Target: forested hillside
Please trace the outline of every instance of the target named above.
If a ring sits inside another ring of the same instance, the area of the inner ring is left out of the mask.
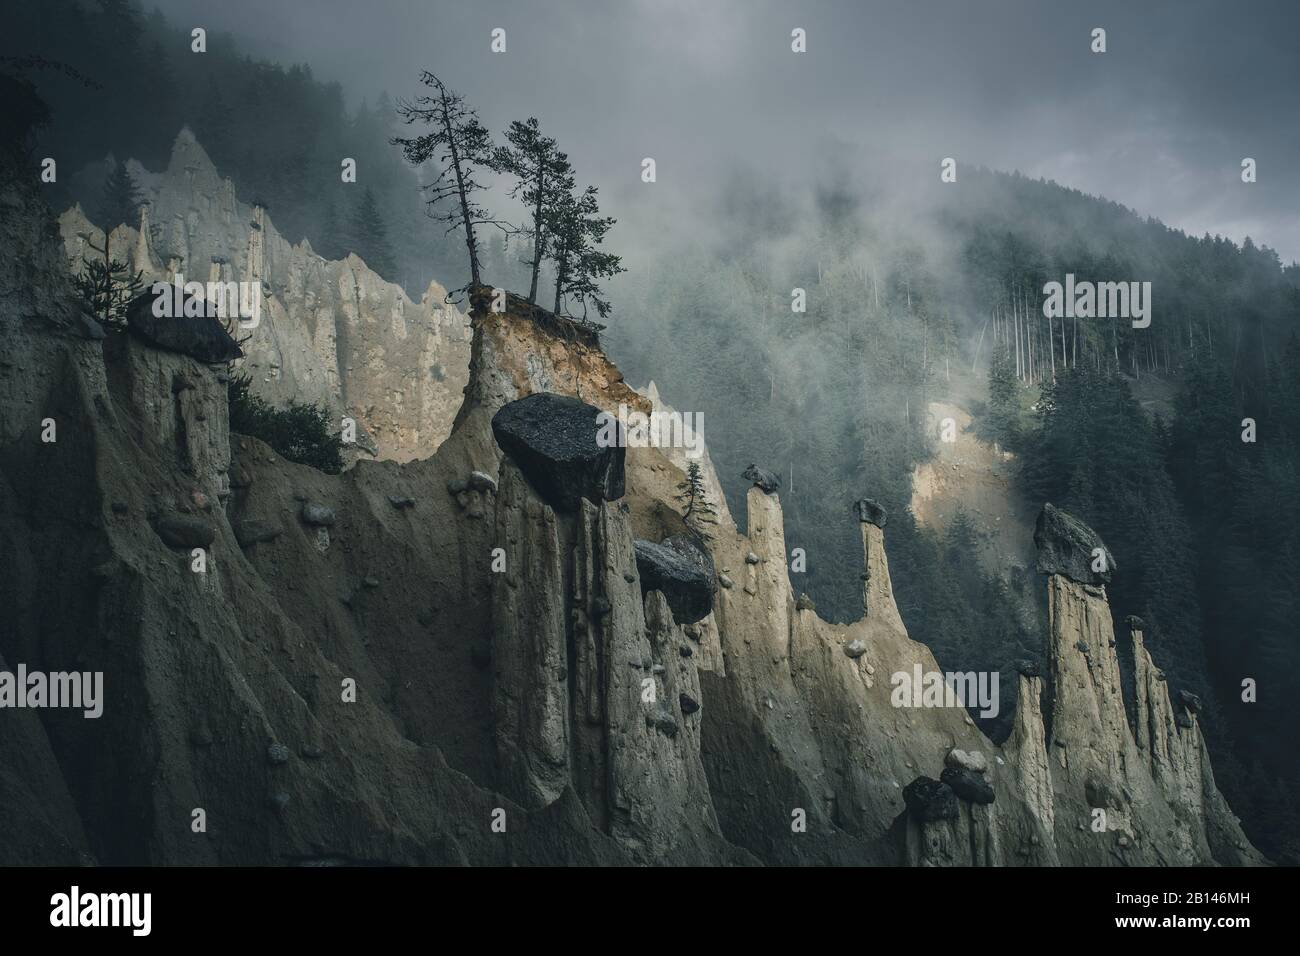
[[[888,509],[887,539],[895,592],[907,630],[949,668],[1003,669],[1004,726],[1011,707],[1013,663],[1043,653],[1042,583],[1029,564],[989,569],[976,561],[978,525],[959,517],[941,535],[910,514],[913,469],[935,451],[927,407],[940,399],[967,407],[979,435],[1017,454],[1017,492],[1036,505],[1049,500],[1095,527],[1120,565],[1109,591],[1114,613],[1144,618],[1147,640],[1173,687],[1200,695],[1218,781],[1260,847],[1277,858],[1300,860],[1300,738],[1279,733],[1300,685],[1295,589],[1300,582],[1300,270],[1254,242],[1189,236],[1107,200],[1023,176],[964,168],[958,182],[909,202],[896,198],[887,171],[791,187],[743,177],[706,212],[710,226],[659,253],[627,256],[605,345],[636,385],[654,379],[674,408],[705,414],[704,435],[735,514],[744,514],[742,471],[751,461],[780,473],[788,547],[807,551],[807,572],[791,574],[826,619],[849,620],[861,615],[861,533],[851,503],[869,495]],[[388,96],[349,109],[343,88],[315,80],[309,66],[282,66],[248,59],[231,37],[208,36],[205,56],[191,54],[189,30],[126,0],[48,0],[10,10],[1,52],[38,84],[56,119],[40,140],[41,155],[57,156],[61,175],[45,197],[55,209],[78,199],[98,225],[113,226],[130,187],[107,155],[161,169],[180,126],[188,124],[241,197],[270,207],[279,232],[333,258],[355,250],[379,273],[418,293],[431,278],[453,288],[465,280],[464,250],[426,216],[416,175],[392,145],[397,105]],[[1043,286],[1068,274],[1082,281],[1150,281],[1153,319],[1146,329],[1122,319],[1052,320],[1043,315]],[[487,282],[519,289],[528,283],[517,252],[488,236],[483,267]],[[1133,390],[1153,377],[1176,396],[1171,408],[1144,407]],[[364,172],[358,185],[330,192],[346,156]],[[1243,680],[1259,685],[1244,702]]]
[[[137,159],[148,169],[164,168],[178,129],[188,124],[223,174],[232,178],[239,196],[269,208],[281,233],[294,242],[307,238],[318,253],[333,259],[354,251],[381,275],[418,296],[432,279],[457,286],[464,267],[457,247],[425,214],[418,178],[389,140],[398,128],[394,101],[386,94],[350,109],[341,86],[316,80],[309,65],[279,65],[248,57],[230,35],[208,35],[204,54],[193,53],[190,26],[170,22],[156,10],[147,14],[131,0],[53,0],[17,6],[8,12],[0,52],[37,83],[56,120],[41,138],[42,154],[57,157],[61,173],[46,195],[56,209],[80,201],[95,224],[111,229],[120,219],[103,186],[115,170],[105,159]],[[342,159],[357,160],[357,183],[341,183]],[[486,251],[505,267],[505,251],[498,243]]]
[[[976,171],[945,201],[918,208],[908,227],[885,229],[869,207],[847,193],[817,193],[791,217],[765,222],[760,198],[748,206],[719,203],[721,240],[644,266],[622,323],[610,330],[611,347],[635,376],[653,377],[678,406],[705,411],[709,446],[730,494],[743,494],[739,472],[753,458],[781,472],[792,546],[808,550],[807,588],[822,612],[847,620],[859,614],[853,499],[868,494],[885,503],[896,591],[909,632],[932,647],[945,667],[1001,667],[1006,687],[1016,659],[1039,657],[1043,630],[1040,581],[1026,566],[983,570],[976,560],[978,528],[958,519],[942,535],[918,526],[907,510],[913,467],[932,453],[937,436],[927,432],[924,410],[930,400],[952,400],[971,408],[976,433],[1019,456],[1018,491],[1034,504],[1049,500],[1087,520],[1105,539],[1120,567],[1109,591],[1118,616],[1142,616],[1172,685],[1202,697],[1222,784],[1273,853],[1295,852],[1296,746],[1260,729],[1276,725],[1300,673],[1293,609],[1297,574],[1297,386],[1295,335],[1300,323],[1300,270],[1253,243],[1191,237],[1104,200],[1024,177]],[[1043,285],[1070,273],[1080,280],[1151,281],[1154,320],[1142,330],[1123,319],[1048,320],[1043,314]],[[1131,388],[1154,377],[1178,394],[1175,416],[1140,405]],[[1241,681],[1249,676],[1267,688],[1271,702],[1243,703]],[[793,288],[807,290],[807,313],[791,310]],[[1259,422],[1256,442],[1241,441],[1246,417]]]

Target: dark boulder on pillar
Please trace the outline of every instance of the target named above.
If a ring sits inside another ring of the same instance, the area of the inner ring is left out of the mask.
[[[908,812],[920,822],[931,822],[958,818],[958,802],[955,794],[950,785],[921,775],[903,789],[903,796]]]
[[[518,466],[529,483],[545,501],[558,511],[571,512],[578,509],[580,501],[585,498],[596,503],[621,498],[625,491],[625,452],[622,430],[615,417],[575,398],[551,393],[536,393],[503,406],[492,418],[493,435],[499,446]]]
[[[156,296],[149,292],[136,297],[129,305],[126,314],[128,330],[133,336],[158,349],[187,355],[201,362],[212,364],[226,362],[243,356],[243,352],[217,318],[201,316],[158,317],[152,312]],[[169,285],[167,295],[173,292]]]
[[[686,535],[677,535],[658,544],[644,540],[633,541],[639,577],[643,596],[651,591],[659,591],[664,595],[676,623],[683,626],[697,622],[709,614],[713,606],[713,591],[714,569],[712,560],[707,553]]]
[[[1096,533],[1083,522],[1050,504],[1045,504],[1037,520],[1034,533],[1034,542],[1037,549],[1037,570],[1046,574],[1060,574],[1078,583],[1089,585],[1097,585],[1109,582],[1112,574],[1117,568],[1114,558]]]
[[[860,523],[868,523],[884,529],[887,519],[887,513],[885,508],[873,499],[863,498],[855,502],[854,509]]]
[[[747,480],[767,494],[775,493],[780,488],[780,478],[776,473],[759,467],[755,464],[751,464],[742,474],[743,479]]]

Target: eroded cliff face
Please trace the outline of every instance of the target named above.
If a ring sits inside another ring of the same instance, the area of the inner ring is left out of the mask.
[[[610,605],[593,606],[590,586],[569,582],[557,589],[547,582],[568,574],[587,582],[594,537],[556,514],[544,550],[571,551],[571,562],[554,561],[548,574],[531,576],[545,594],[506,577],[495,592],[514,616],[521,589],[536,603],[551,601],[548,658],[559,662],[566,641],[580,670],[569,674],[569,725],[534,756],[549,777],[550,800],[570,787],[591,788],[583,800],[614,834],[607,741],[615,738],[596,687],[625,673],[614,662],[623,647],[633,664],[647,661],[699,680],[698,712],[673,711],[671,693],[636,708],[648,725],[688,726],[702,714],[699,752],[707,777],[699,782],[677,759],[642,748],[635,760],[649,779],[674,782],[674,793],[655,795],[666,819],[674,820],[672,806],[711,806],[725,838],[768,862],[869,862],[935,865],[1234,863],[1258,861],[1212,783],[1198,731],[1169,717],[1167,690],[1145,688],[1133,704],[1145,723],[1160,720],[1168,741],[1154,758],[1155,744],[1139,743],[1126,718],[1105,588],[1052,573],[1045,578],[1053,608],[1048,677],[1021,675],[1014,733],[1003,748],[984,739],[962,707],[896,706],[894,676],[940,670],[928,649],[908,639],[893,599],[882,521],[862,520],[864,618],[851,626],[827,624],[791,589],[780,497],[755,487],[748,492],[748,535],[725,523],[710,546],[718,572],[714,611],[700,625],[681,629],[687,640],[718,641],[714,656],[684,641],[686,668],[647,651],[648,610],[638,607],[630,547],[624,544],[617,587],[636,610],[630,645],[596,626]],[[494,356],[495,380],[512,384],[489,392],[488,409],[540,387],[556,388],[606,408],[623,399],[620,376],[589,348],[573,362],[524,317],[505,315],[475,319]],[[660,539],[675,530],[662,516],[680,468],[657,449],[630,449],[625,506],[636,534]],[[942,778],[964,766],[953,753],[974,754],[979,779],[936,812],[907,810],[903,792],[918,777]],[[534,675],[534,693],[521,692],[511,672],[508,698],[554,701],[548,711],[557,725],[565,708],[552,673],[543,668]],[[525,628],[497,632],[498,654],[530,641]],[[502,488],[520,489],[521,476],[508,459],[501,463]],[[574,743],[584,732],[581,714],[592,729],[586,747]],[[561,594],[571,594],[566,614],[552,605]],[[499,526],[498,542],[524,540]],[[1165,753],[1177,754],[1177,768],[1160,766]],[[607,502],[598,507],[603,521],[617,512]],[[462,410],[464,427],[475,413]]]
[[[1195,713],[1178,704],[1179,719],[1167,685],[1143,645],[1140,623],[1136,618],[1125,639],[1135,664],[1134,726],[1128,721],[1121,682],[1118,647],[1104,585],[1077,581],[1062,573],[1048,575],[1050,630],[1048,656],[1052,691],[1047,758],[1052,780],[1056,842],[1063,859],[1092,864],[1175,865],[1261,863],[1215,786]]]
[[[864,617],[851,625],[828,624],[791,588],[780,497],[751,488],[746,536],[722,522],[710,547],[718,581],[712,612],[696,623],[677,624],[662,593],[643,589],[633,540],[660,541],[685,529],[674,493],[683,471],[659,448],[627,449],[625,495],[557,513],[494,441],[490,418],[504,404],[541,389],[575,396],[604,409],[651,401],[631,390],[594,342],[577,342],[513,309],[475,314],[465,399],[453,430],[428,458],[365,462],[336,477],[285,461],[262,443],[227,431],[224,371],[115,333],[88,339],[70,298],[50,219],[31,186],[6,186],[4,239],[14,255],[0,273],[4,335],[0,462],[4,616],[0,623],[0,653],[9,666],[104,673],[105,714],[0,711],[0,772],[0,860],[7,862],[212,863],[865,863],[925,865],[1237,863],[1258,861],[1215,788],[1194,713],[1178,710],[1134,630],[1136,731],[1126,721],[1104,588],[1053,573],[1049,677],[1021,676],[1014,734],[1002,748],[982,737],[963,707],[899,705],[896,676],[940,670],[929,650],[907,637],[891,594],[884,520],[862,522]],[[58,441],[41,441],[44,418],[58,423]]]
[[[1051,841],[1013,785],[1014,778],[997,749],[982,736],[961,707],[895,706],[896,676],[940,671],[929,649],[908,639],[893,601],[882,528],[864,521],[864,618],[849,626],[824,623],[790,588],[779,497],[753,487],[748,498],[750,536],[722,535],[715,555],[722,573],[737,573],[733,586],[720,589],[717,611],[727,677],[705,679],[705,757],[725,834],[768,861],[788,863],[862,862],[899,864],[1051,862],[1044,854]],[[952,802],[952,816],[932,821],[905,813],[903,790],[920,776],[939,778],[950,750],[981,753],[997,800],[991,806]],[[806,833],[791,828],[797,810],[807,821]]]
[[[280,408],[291,401],[325,405],[339,421],[345,414],[358,422],[358,446],[351,454],[406,461],[430,455],[448,435],[467,380],[470,337],[466,316],[447,302],[445,289],[432,282],[419,303],[413,303],[399,286],[378,276],[356,255],[330,262],[315,253],[306,239],[294,245],[277,232],[266,209],[240,201],[230,180],[223,178],[187,128],[176,138],[167,170],[154,174],[132,162],[132,172],[145,200],[140,222],[117,225],[108,235],[111,255],[143,273],[145,282],[170,281],[180,272],[187,281],[259,282],[262,294],[260,323],[253,329],[237,333],[247,357],[239,365],[251,375],[254,393]],[[80,270],[83,258],[103,257],[104,235],[75,206],[60,217],[59,226],[71,270]]]
[[[640,591],[628,506],[617,502],[583,503],[577,514],[558,514],[530,488],[514,463],[502,464],[496,541],[505,546],[506,573],[496,575],[493,590],[494,707],[499,763],[508,792],[526,806],[538,809],[576,792],[594,827],[612,836],[638,862],[703,863],[743,858],[721,838],[700,754],[700,716],[691,703],[700,701],[698,666],[683,628],[675,623],[662,593]]]

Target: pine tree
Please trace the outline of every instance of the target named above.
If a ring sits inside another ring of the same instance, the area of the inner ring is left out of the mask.
[[[569,193],[560,200],[555,208],[550,257],[555,261],[555,294],[553,311],[559,315],[567,297],[572,297],[583,305],[583,319],[589,304],[604,319],[609,313],[611,307],[597,281],[625,271],[622,267],[620,257],[600,251],[599,247],[608,231],[615,223],[614,218],[598,216],[597,187],[589,186],[580,194]]]
[[[110,253],[110,238],[106,235],[103,259],[83,259],[83,267],[74,278],[74,286],[85,308],[104,325],[124,325],[126,317],[127,308],[131,301],[139,295],[143,288],[142,273],[138,271],[133,273],[127,264],[113,259]]]
[[[714,538],[707,526],[717,524],[716,510],[710,501],[705,486],[701,468],[697,462],[689,462],[685,479],[677,485],[676,499],[685,505],[683,516],[689,528],[705,541],[710,541]]]
[[[946,547],[949,559],[957,566],[965,568],[977,568],[976,560],[981,544],[980,535],[977,525],[965,508],[959,504],[949,523],[946,532]]]
[[[395,137],[392,144],[401,146],[408,163],[418,166],[430,161],[435,164],[434,179],[425,188],[428,206],[434,219],[447,224],[447,233],[463,228],[468,254],[472,287],[481,286],[481,263],[476,226],[489,224],[508,229],[508,224],[491,216],[474,196],[486,187],[475,177],[480,168],[491,168],[493,152],[490,134],[478,119],[477,113],[466,105],[463,96],[451,90],[434,74],[424,70],[420,81],[434,91],[398,106],[398,113],[408,125],[420,122],[432,126],[432,131],[413,138]]]
[[[979,432],[984,439],[995,442],[1006,449],[1017,449],[1020,438],[1020,404],[1019,389],[1013,365],[1002,350],[995,350],[988,374],[988,385],[989,397],[986,420],[980,424]]]
[[[218,168],[223,170],[232,166],[243,167],[242,157],[235,152],[236,144],[241,141],[236,135],[235,115],[225,96],[219,83],[210,83],[205,86],[201,105],[194,117],[194,133]],[[267,197],[275,200],[279,197]]]
[[[391,279],[395,272],[394,260],[386,229],[372,189],[367,185],[352,217],[351,236],[354,250],[379,275]]]
[[[493,166],[498,171],[514,175],[518,179],[509,194],[523,202],[531,214],[531,225],[519,231],[531,240],[529,303],[536,303],[539,274],[551,231],[556,228],[566,199],[575,187],[573,171],[566,154],[558,150],[556,140],[542,135],[536,117],[523,121],[513,121],[505,134],[510,146],[496,149],[493,155]]]
[[[101,205],[104,231],[108,233],[119,225],[137,226],[139,221],[140,196],[133,180],[124,163],[115,161],[112,169],[107,176],[103,185]]]
[[[148,166],[153,158],[166,156],[170,147],[172,138],[181,124],[174,94],[176,78],[168,51],[156,37],[150,43],[140,65],[140,76],[138,81],[151,95],[150,106],[154,121],[141,130],[142,153],[135,157]],[[164,91],[161,96],[152,95],[157,91]]]

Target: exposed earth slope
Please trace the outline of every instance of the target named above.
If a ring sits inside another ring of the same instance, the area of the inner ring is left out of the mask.
[[[99,337],[74,304],[54,223],[28,179],[5,175],[0,362],[0,560],[4,607],[0,652],[9,667],[104,673],[104,715],[94,720],[72,710],[0,710],[0,863],[203,864],[865,863],[931,865],[1259,863],[1215,787],[1192,703],[1172,700],[1134,625],[1116,639],[1102,583],[1071,577],[1081,540],[1050,531],[1040,547],[1052,610],[1048,673],[1020,676],[1015,733],[1001,748],[981,735],[963,707],[897,705],[894,676],[939,671],[931,652],[906,636],[889,583],[886,516],[862,506],[863,616],[852,625],[828,625],[790,585],[779,491],[749,490],[746,536],[724,521],[712,542],[712,610],[698,621],[677,621],[666,592],[646,589],[635,541],[661,542],[686,530],[674,494],[682,469],[656,448],[627,448],[621,491],[559,511],[495,439],[491,420],[502,407],[534,393],[566,395],[611,412],[622,403],[650,410],[598,348],[534,322],[513,298],[506,313],[475,310],[463,401],[450,434],[425,458],[360,462],[338,477],[293,464],[226,425],[226,369],[152,347],[123,331]],[[1115,660],[1122,649],[1139,660],[1135,727],[1127,721]],[[291,310],[269,316],[266,333],[305,342]],[[46,418],[57,424],[57,440],[41,440]]]

